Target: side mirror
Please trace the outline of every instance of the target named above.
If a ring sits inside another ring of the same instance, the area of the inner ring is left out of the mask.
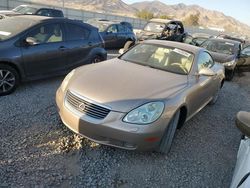
[[[28,45],[33,46],[37,44],[38,44],[35,38],[31,37],[27,37],[25,40],[25,41]]]
[[[105,32],[108,34],[112,34],[114,32],[110,31]]]
[[[208,68],[203,68],[199,71],[198,75],[207,76],[215,76],[216,74],[212,69]]]

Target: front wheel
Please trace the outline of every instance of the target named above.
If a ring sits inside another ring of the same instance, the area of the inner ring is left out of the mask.
[[[157,151],[161,153],[166,154],[170,151],[173,139],[174,139],[175,133],[178,125],[180,114],[180,110],[178,110],[173,116],[168,125],[164,134],[162,138],[159,146],[157,150]]]
[[[8,95],[9,94],[15,91],[15,90],[19,83],[19,76],[16,70],[10,66],[2,64],[0,64],[0,96]]]

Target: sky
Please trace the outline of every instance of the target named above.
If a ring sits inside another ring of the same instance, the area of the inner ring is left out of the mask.
[[[159,0],[162,2],[168,5],[173,4],[183,3],[187,5],[191,5],[194,4],[199,5],[204,8],[212,10],[216,10],[222,12],[227,16],[231,16],[244,23],[249,25],[250,27],[250,0],[202,0],[204,1],[198,0],[179,0],[181,1],[175,0]],[[146,0],[124,0],[122,1],[128,4],[144,1]]]

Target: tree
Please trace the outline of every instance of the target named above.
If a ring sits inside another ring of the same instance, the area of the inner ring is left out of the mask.
[[[149,20],[153,18],[154,17],[153,13],[146,10],[140,10],[142,11],[138,11],[136,14],[137,17],[142,19]]]
[[[185,25],[194,26],[198,26],[199,24],[200,13],[196,13],[198,14],[192,14],[183,21]]]

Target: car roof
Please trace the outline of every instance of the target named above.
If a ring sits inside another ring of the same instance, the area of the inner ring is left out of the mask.
[[[30,20],[32,22],[38,24],[36,23],[41,23],[45,21],[52,21],[61,20],[67,22],[79,24],[84,25],[90,29],[94,29],[94,28],[96,29],[97,28],[89,24],[85,23],[82,22],[82,21],[70,19],[63,17],[50,17],[35,15],[17,15],[13,17],[9,17],[6,19],[20,19],[20,23],[22,19],[23,20]]]
[[[201,51],[208,51],[203,48],[188,44],[184,43],[170,41],[162,40],[146,40],[143,42],[147,44],[151,44],[162,45],[172,47],[184,50],[190,52],[194,54],[197,54]]]

